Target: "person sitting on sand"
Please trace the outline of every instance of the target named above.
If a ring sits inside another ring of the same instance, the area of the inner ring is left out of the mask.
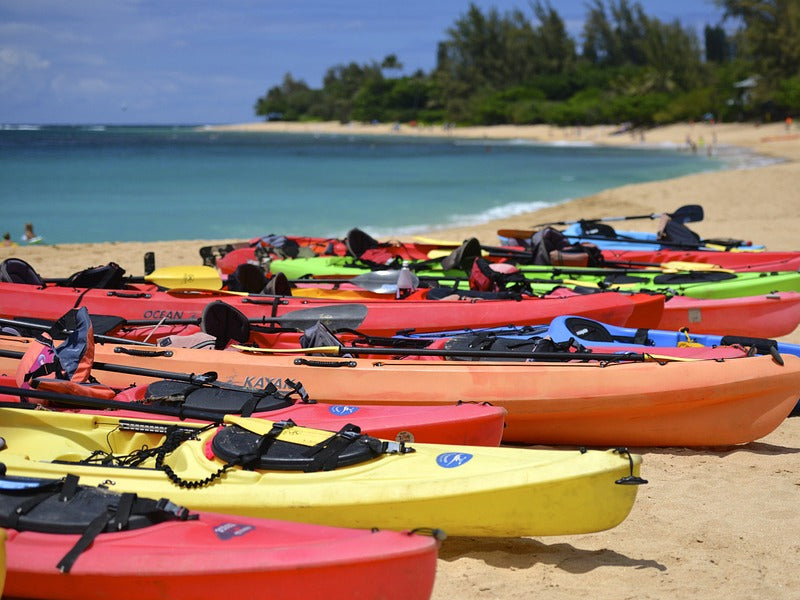
[[[11,240],[11,236],[9,232],[5,232],[3,236],[3,240],[2,245],[7,247],[16,245],[16,243]]]

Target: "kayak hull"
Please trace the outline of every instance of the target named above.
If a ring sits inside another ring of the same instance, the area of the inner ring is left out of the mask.
[[[410,406],[367,404],[359,406],[310,402],[297,402],[290,406],[266,412],[256,412],[251,416],[276,421],[291,420],[299,425],[319,429],[337,431],[349,423],[357,424],[363,433],[389,440],[445,444],[485,446],[500,446],[505,424],[506,410],[486,403],[456,403],[449,405]],[[17,387],[13,375],[2,374],[15,368],[13,360],[0,358],[0,385]],[[144,397],[144,385],[122,391],[115,399],[124,402],[141,401]],[[140,416],[132,406],[131,410],[118,410],[113,412],[118,416]],[[93,376],[102,382],[106,379],[104,372],[97,370]],[[0,395],[0,401],[17,401],[18,397]]]
[[[653,328],[665,330],[678,330],[686,328],[695,333],[712,334],[719,334],[767,337],[777,337],[790,334],[800,326],[800,292],[780,292],[762,295],[723,299],[699,299],[682,296],[674,296],[667,299],[661,318]]]
[[[410,298],[402,301],[386,300],[363,300],[355,304],[348,300],[228,294],[224,292],[173,290],[169,293],[152,289],[144,290],[117,291],[49,286],[43,289],[33,285],[0,282],[0,295],[3,299],[2,316],[8,318],[32,318],[56,320],[73,308],[85,306],[92,315],[115,315],[135,324],[140,319],[148,320],[154,327],[162,320],[166,324],[175,319],[199,320],[205,307],[216,299],[232,305],[251,319],[292,319],[297,310],[318,309],[323,316],[327,307],[364,308],[350,327],[371,335],[391,335],[400,330],[432,331],[470,326],[499,326],[511,323],[534,324],[547,321],[560,314],[581,314],[594,319],[621,325],[638,326],[629,320],[636,314],[638,320],[659,318],[663,307],[663,298],[659,296],[631,299],[629,295],[609,293],[581,295],[575,294],[541,298],[533,297],[522,300],[430,300]],[[153,337],[161,337],[156,330],[149,333]]]
[[[219,352],[174,348],[168,357],[160,353],[130,353],[121,345],[96,344],[95,360],[153,369],[215,371],[223,381],[260,389],[270,382],[280,387],[285,377],[301,381],[310,395],[322,402],[353,405],[370,404],[451,404],[458,401],[489,402],[507,410],[503,442],[612,446],[706,446],[745,443],[765,436],[780,424],[795,405],[800,384],[800,357],[786,356],[784,366],[776,365],[769,356],[714,361],[618,363],[577,363],[387,360],[255,354],[228,350]],[[3,348],[25,349],[25,339],[0,338]],[[108,372],[108,385],[131,384],[130,377]],[[136,376],[135,383],[143,383],[144,378]]]
[[[221,477],[212,478],[226,462],[208,454],[209,443],[218,430],[209,428],[181,444],[163,459],[184,482],[198,482],[213,478],[210,485],[178,487],[149,459],[138,467],[111,467],[78,463],[97,450],[112,451],[116,456],[162,445],[165,436],[157,432],[131,431],[113,417],[4,408],[0,410],[7,445],[3,458],[9,476],[52,477],[67,470],[87,485],[112,484],[115,491],[133,491],[147,497],[168,497],[174,502],[194,510],[349,527],[405,530],[436,527],[451,535],[498,537],[584,533],[612,528],[628,515],[636,496],[636,486],[614,483],[637,473],[641,458],[626,452],[492,448],[415,444],[412,452],[383,454],[368,461],[328,471],[302,472],[297,471],[228,469]],[[148,424],[164,422],[141,420],[134,423],[137,429],[155,429]],[[285,434],[304,435],[294,427]]]
[[[80,555],[69,573],[61,573],[55,566],[80,537],[76,534],[60,534],[8,530],[8,570],[5,594],[11,597],[74,600],[104,600],[112,597],[119,600],[193,600],[206,597],[227,597],[232,594],[250,598],[361,598],[428,599],[432,590],[437,560],[437,542],[431,538],[389,531],[363,531],[201,512],[197,521],[167,521],[144,529],[100,534],[89,549]]]

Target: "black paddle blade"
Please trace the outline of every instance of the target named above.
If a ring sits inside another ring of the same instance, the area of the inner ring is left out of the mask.
[[[704,216],[704,212],[702,206],[698,205],[687,205],[679,207],[674,213],[667,214],[672,220],[682,224],[690,222],[698,222],[703,220]]]
[[[276,322],[287,328],[305,330],[320,321],[332,330],[351,329],[356,329],[362,324],[368,312],[367,306],[362,304],[344,304],[295,310],[275,318],[264,318],[263,323]],[[262,320],[255,320],[256,323]]]

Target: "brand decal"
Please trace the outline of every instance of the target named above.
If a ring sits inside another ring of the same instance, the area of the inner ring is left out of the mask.
[[[346,416],[351,415],[359,410],[359,407],[355,406],[343,405],[334,405],[329,407],[329,411],[334,415],[341,416]]]
[[[184,311],[161,310],[155,309],[153,310],[148,310],[144,311],[143,316],[144,319],[184,319]]]
[[[246,376],[238,385],[251,389],[264,389],[271,384],[275,386],[280,391],[290,391],[290,387],[286,385],[283,379],[279,377],[276,378],[252,376]],[[231,378],[227,383],[238,383]]]
[[[255,529],[250,525],[245,525],[229,522],[218,525],[213,529],[218,538],[224,541],[237,537],[240,537]]]
[[[466,464],[473,456],[472,454],[461,452],[450,452],[441,454],[436,457],[436,461],[438,465],[444,468],[455,468]]]

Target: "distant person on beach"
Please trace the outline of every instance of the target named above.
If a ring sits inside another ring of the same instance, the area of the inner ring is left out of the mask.
[[[9,232],[5,232],[3,236],[3,241],[2,245],[7,247],[16,245],[16,243],[11,240],[11,236]]]
[[[28,242],[36,238],[36,236],[34,232],[32,223],[25,223],[25,229],[24,233],[22,237],[23,241]]]
[[[785,120],[785,128],[788,132],[791,128],[793,120],[791,116],[787,116]]]

